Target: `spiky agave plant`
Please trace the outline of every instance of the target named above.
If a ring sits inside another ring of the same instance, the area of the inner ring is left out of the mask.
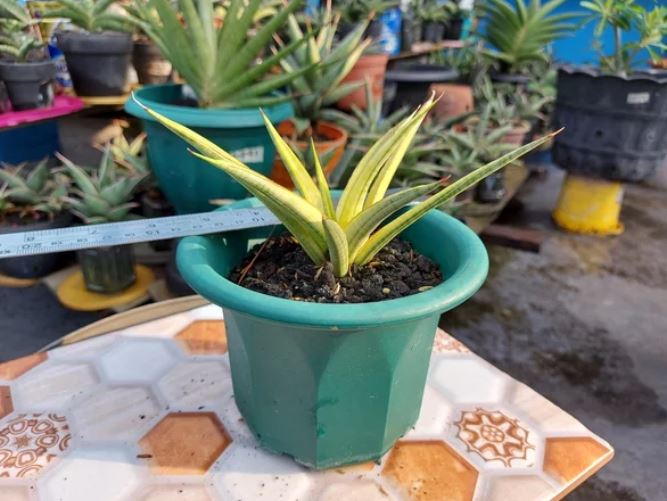
[[[340,198],[335,206],[314,147],[311,143],[317,181],[313,180],[294,152],[264,116],[264,121],[278,152],[296,187],[296,192],[292,192],[253,170],[213,143],[191,130],[145,107],[148,113],[199,151],[193,154],[226,172],[266,205],[296,239],[315,264],[322,265],[328,260],[332,263],[334,274],[340,277],[349,273],[353,264],[365,265],[389,242],[430,210],[446,202],[482,179],[547,141],[549,137],[542,138],[508,153],[449,185],[437,182],[410,188],[385,196],[392,179],[422,122],[435,103],[431,97],[427,102],[381,137],[360,160]],[[430,197],[406,210],[389,222],[380,226],[390,217],[418,198],[433,193]]]

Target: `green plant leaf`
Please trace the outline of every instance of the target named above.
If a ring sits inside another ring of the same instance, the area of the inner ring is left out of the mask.
[[[314,140],[311,137],[310,146],[310,153],[312,158],[318,186],[320,191],[320,196],[324,214],[329,219],[335,219],[335,211],[330,191],[320,160],[318,153],[315,146]]]
[[[348,245],[345,232],[335,220],[323,218],[323,226],[328,248],[329,258],[333,266],[333,272],[335,276],[340,277],[345,276],[349,270],[349,262]]]
[[[471,187],[481,180],[504,167],[530,151],[550,140],[563,129],[534,141],[511,152],[481,167],[453,183],[435,195],[413,207],[374,233],[360,249],[355,258],[354,262],[361,265],[366,264],[386,245],[408,227],[415,222],[430,210],[439,206]]]

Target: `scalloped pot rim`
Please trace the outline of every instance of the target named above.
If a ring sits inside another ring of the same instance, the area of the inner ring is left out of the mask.
[[[625,76],[610,74],[602,74],[597,66],[583,66],[561,65],[557,65],[557,70],[571,75],[575,75],[579,74],[602,79],[612,79],[635,82],[640,81],[646,81],[659,84],[667,84],[667,70],[662,71],[664,76],[659,76],[653,75],[649,72],[636,71],[629,75]]]
[[[450,310],[462,303],[474,294],[485,281],[488,270],[488,255],[479,237],[460,221],[439,211],[435,210],[428,213],[406,230],[411,234],[407,238],[413,241],[431,239],[431,249],[438,257],[431,256],[443,267],[443,262],[454,262],[443,283],[427,291],[397,299],[357,304],[306,303],[275,297],[249,290],[230,281],[218,271],[222,259],[215,256],[216,237],[204,236],[187,237],[180,242],[177,253],[178,268],[191,287],[204,297],[216,304],[241,313],[280,322],[324,328],[354,328],[401,323]],[[436,247],[438,241],[447,241],[448,247]],[[236,208],[248,207],[242,203],[232,205]],[[432,238],[437,233],[441,233],[441,239]]]

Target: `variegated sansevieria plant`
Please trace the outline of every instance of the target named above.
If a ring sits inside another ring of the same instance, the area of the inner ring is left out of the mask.
[[[278,152],[296,187],[294,192],[283,187],[250,168],[224,150],[193,131],[145,107],[143,108],[158,121],[198,150],[194,155],[221,169],[240,183],[270,209],[296,239],[315,264],[322,265],[328,260],[332,263],[334,272],[338,277],[348,274],[353,264],[362,265],[369,263],[377,253],[393,239],[430,210],[438,207],[483,179],[549,140],[550,136],[543,137],[502,156],[451,184],[436,182],[409,188],[387,195],[391,181],[422,122],[435,103],[433,97],[382,136],[360,160],[340,198],[335,205],[314,147],[310,148],[315,169],[314,181],[303,164],[265,116],[264,121]],[[406,210],[386,224],[382,225],[386,220],[416,200],[431,193],[431,196]]]

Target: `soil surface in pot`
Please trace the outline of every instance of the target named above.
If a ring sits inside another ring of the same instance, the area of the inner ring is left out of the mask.
[[[375,256],[372,262],[363,266],[354,266],[349,276],[338,279],[333,274],[331,264],[316,267],[290,234],[272,238],[254,247],[239,266],[230,273],[229,280],[257,292],[288,299],[310,302],[327,303],[354,303],[378,301],[403,297],[424,291],[443,282],[442,273],[437,264],[415,251],[409,242],[399,239],[394,240]]]

